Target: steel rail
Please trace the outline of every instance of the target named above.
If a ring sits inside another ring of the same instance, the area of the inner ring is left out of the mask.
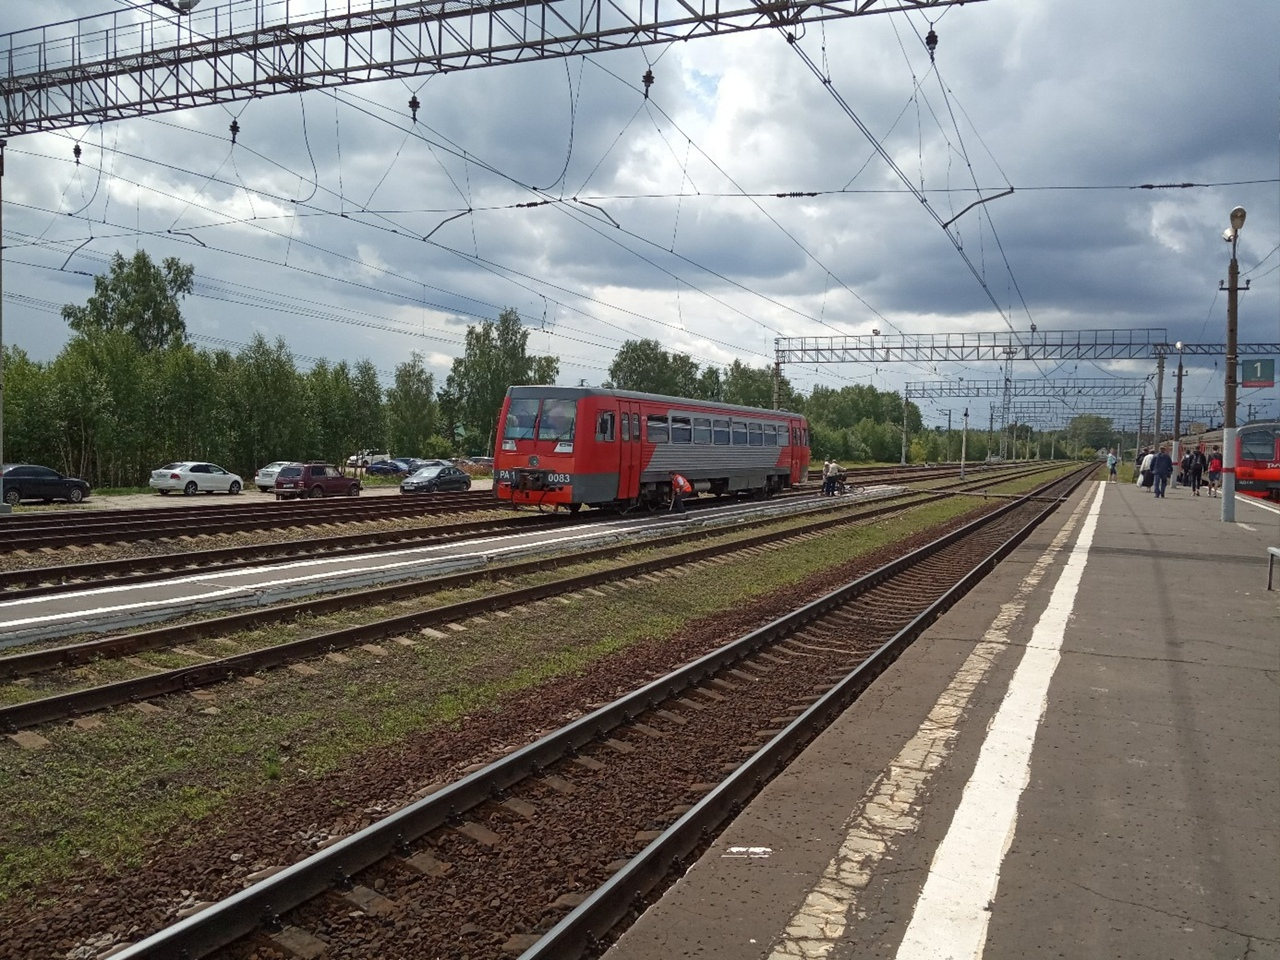
[[[655,707],[896,574],[1027,504],[1019,499],[992,512],[619,699],[248,888],[114,954],[115,960],[167,960],[174,957],[201,958],[266,924],[278,924],[279,916],[392,854],[406,850],[409,843],[598,739],[614,728]],[[860,666],[750,759],[521,956],[521,960],[569,960],[600,939],[640,894],[659,882],[673,862],[697,848],[713,825],[719,825],[818,731],[818,719],[831,720],[843,707],[841,697],[864,688],[919,632],[966,592],[1055,508],[1065,494],[1032,519]],[[1081,481],[1093,466],[1045,486]]]
[[[397,635],[463,620],[499,609],[505,609],[698,560],[724,556],[802,534],[877,518],[952,495],[905,494],[915,500],[884,505],[843,517],[823,520],[781,533],[769,532],[740,540],[616,568],[507,591],[353,627],[340,628],[298,640],[203,663],[0,708],[0,729],[14,731],[127,703],[180,692]],[[0,658],[0,680],[137,653],[224,633],[257,627],[306,614],[319,614],[353,606],[380,603],[468,585],[482,579],[523,575],[547,570],[546,557],[535,560],[332,597],[149,630],[143,632]],[[752,526],[777,523],[777,516],[744,523],[730,530],[717,527],[674,536],[594,549],[567,557],[577,564],[599,561],[633,549],[659,549],[685,540],[704,539]]]
[[[182,572],[220,572],[268,565],[274,561],[287,562],[305,555],[323,555],[330,551],[350,556],[430,543],[448,543],[491,531],[554,523],[573,523],[564,515],[546,514],[524,516],[432,526],[415,526],[392,531],[337,535],[249,546],[228,547],[144,557],[122,558],[51,567],[36,567],[0,572],[0,602],[103,586],[118,586],[144,583]],[[11,586],[25,583],[41,585],[22,588]],[[118,571],[130,571],[122,575],[110,576]]]
[[[486,509],[488,500],[449,501],[445,503],[419,504],[397,499],[394,508],[371,508],[360,506],[348,511],[315,512],[308,515],[261,512],[251,506],[238,516],[213,517],[203,512],[191,513],[179,518],[166,516],[167,511],[155,510],[147,520],[116,521],[104,519],[99,521],[71,520],[54,525],[30,524],[0,525],[0,543],[14,545],[29,541],[39,547],[81,545],[211,534],[314,525],[321,523],[369,521],[413,514],[443,513],[459,509]],[[57,532],[66,529],[75,531],[67,533]],[[500,509],[496,501],[491,508]]]

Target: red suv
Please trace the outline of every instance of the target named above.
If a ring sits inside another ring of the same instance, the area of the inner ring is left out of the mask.
[[[320,462],[289,463],[279,470],[275,480],[274,491],[277,499],[302,498],[319,498],[327,496],[358,496],[362,488],[359,480],[342,474],[333,464]]]

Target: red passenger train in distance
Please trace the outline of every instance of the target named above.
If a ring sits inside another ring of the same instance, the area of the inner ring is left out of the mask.
[[[601,388],[542,386],[509,387],[499,416],[494,468],[495,496],[516,504],[577,512],[583,505],[616,510],[659,506],[670,496],[672,471],[690,480],[696,494],[770,496],[806,479],[809,464],[808,427],[805,418],[794,413]]]
[[[1235,491],[1241,494],[1280,503],[1280,422],[1259,422],[1237,427],[1237,446]],[[1183,450],[1200,449],[1209,457],[1214,446],[1222,450],[1223,430],[1183,438],[1182,445]]]

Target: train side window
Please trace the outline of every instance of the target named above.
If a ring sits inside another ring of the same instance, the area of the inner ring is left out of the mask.
[[[711,444],[712,440],[712,421],[707,418],[693,418],[693,442],[696,444]]]
[[[620,437],[621,441],[626,442],[630,441],[630,420],[627,414],[623,413],[621,416],[621,433]]]
[[[777,425],[769,424],[765,424],[764,427],[763,441],[765,446],[774,447],[778,445]]]
[[[732,444],[736,446],[739,445],[747,445],[748,441],[748,435],[747,424],[742,421],[735,420],[731,422],[732,436]]]
[[[615,438],[615,413],[611,411],[604,411],[599,414],[597,426],[596,439],[600,441],[613,442]]]
[[[717,445],[728,445],[730,442],[730,422],[727,420],[713,420],[713,443]]]
[[[689,417],[677,416],[671,416],[671,442],[687,444],[692,442],[692,431],[691,420]]]
[[[638,413],[630,413],[632,441],[635,442],[639,442],[641,438],[639,415]]]
[[[763,446],[763,433],[762,424],[755,422],[748,424],[749,440],[749,446]]]
[[[646,438],[649,443],[667,443],[669,439],[669,425],[667,416],[647,415],[646,420]]]

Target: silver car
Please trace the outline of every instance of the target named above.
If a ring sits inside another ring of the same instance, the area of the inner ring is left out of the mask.
[[[184,461],[169,464],[152,472],[149,482],[150,487],[158,490],[162,496],[172,491],[180,491],[189,496],[199,492],[226,492],[233,495],[241,493],[242,481],[240,477],[213,463]]]
[[[276,461],[266,465],[257,471],[254,478],[254,483],[261,492],[273,492],[275,485],[275,481],[280,469],[293,461]]]

